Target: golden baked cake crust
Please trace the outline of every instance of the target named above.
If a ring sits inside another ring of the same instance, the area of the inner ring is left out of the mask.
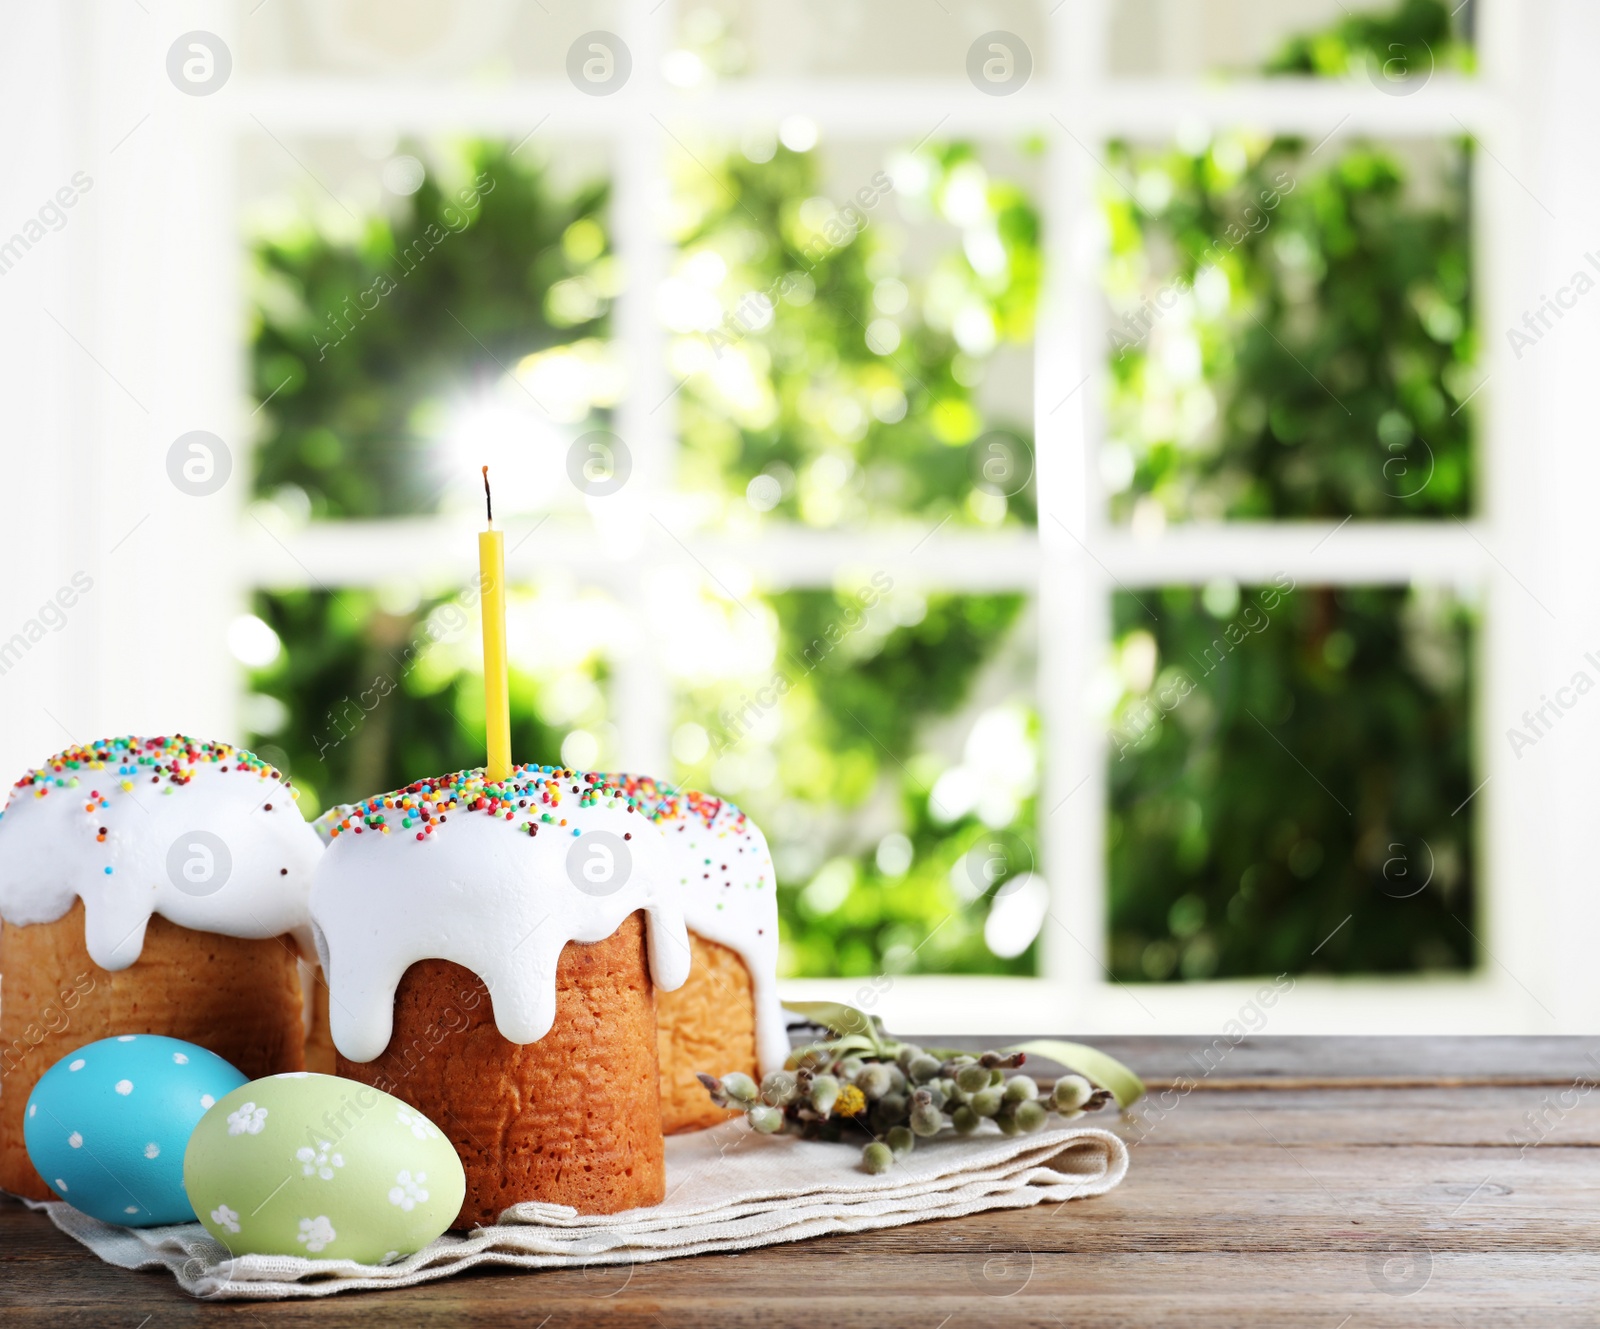
[[[139,959],[127,969],[111,972],[94,965],[85,946],[84,904],[77,900],[67,914],[54,922],[24,926],[0,923],[0,1188],[38,1200],[53,1196],[27,1158],[23,1137],[24,1106],[34,1086],[48,1068],[74,1049],[103,1038],[130,1033],[160,1034],[192,1042],[226,1059],[250,1079],[303,1068],[305,1032],[297,948],[291,937],[247,939],[191,930],[155,915],[150,921]]]
[[[329,990],[320,967],[312,967],[311,1024],[306,1036],[304,1060],[306,1070],[318,1074],[335,1075],[339,1073],[337,1069],[337,1054],[332,1041],[329,1019]]]
[[[440,1127],[456,1147],[466,1173],[468,1191],[455,1227],[493,1223],[504,1209],[523,1200],[565,1204],[589,1215],[659,1204],[666,1194],[654,998],[647,962],[643,913],[635,912],[609,938],[592,944],[569,942],[559,955],[555,1022],[544,1037],[527,1045],[511,1043],[496,1029],[491,998],[481,978],[458,963],[427,959],[410,965],[396,989],[393,1036],[382,1055],[366,1064],[338,1057],[338,1074],[373,1085],[417,1107]]]
[[[719,1076],[738,1070],[760,1080],[757,1062],[756,1013],[752,980],[745,962],[734,950],[689,931],[692,964],[689,978],[678,990],[656,992],[662,1122],[665,1133],[672,1134],[709,1128],[738,1114],[716,1106],[696,1077],[697,1071]]]

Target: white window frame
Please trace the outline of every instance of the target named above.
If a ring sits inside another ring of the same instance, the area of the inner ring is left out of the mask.
[[[33,211],[36,183],[91,163],[104,193],[21,281],[0,291],[0,354],[22,376],[2,412],[12,438],[52,437],[51,449],[5,448],[20,489],[0,496],[14,531],[40,553],[0,591],[5,632],[78,565],[97,577],[51,666],[7,679],[0,754],[18,770],[73,736],[177,725],[208,735],[238,733],[239,676],[224,646],[227,625],[257,587],[372,585],[405,570],[430,579],[472,574],[471,528],[451,518],[322,524],[284,537],[246,519],[240,482],[203,503],[174,493],[161,462],[171,438],[197,427],[239,439],[249,432],[234,158],[244,135],[340,135],[368,129],[520,135],[607,137],[614,167],[613,239],[630,279],[613,316],[634,375],[615,427],[631,446],[644,499],[668,503],[674,449],[666,340],[652,305],[671,255],[658,226],[672,141],[656,124],[720,127],[805,113],[829,140],[962,135],[1000,141],[1030,131],[1046,137],[1047,274],[1034,353],[1040,531],[950,532],[894,525],[859,536],[774,523],[751,542],[683,531],[683,543],[709,568],[737,562],[767,588],[832,585],[835,568],[866,563],[933,590],[1024,590],[1040,607],[1039,701],[1046,725],[1040,849],[1054,901],[1038,980],[926,976],[789,982],[790,994],[867,1001],[905,1033],[1056,1029],[1158,1033],[1218,1031],[1250,1000],[1256,981],[1118,985],[1106,979],[1106,736],[1079,701],[1107,649],[1112,591],[1221,577],[1339,583],[1437,579],[1483,591],[1476,752],[1480,970],[1460,979],[1301,979],[1270,1013],[1271,1032],[1577,1032],[1600,1024],[1600,970],[1586,950],[1600,925],[1592,803],[1600,704],[1520,762],[1501,731],[1600,645],[1600,614],[1585,591],[1600,549],[1581,500],[1600,491],[1600,467],[1575,439],[1600,335],[1576,325],[1535,364],[1515,362],[1501,333],[1588,248],[1598,150],[1584,138],[1600,97],[1580,59],[1600,34],[1581,0],[1482,0],[1478,78],[1436,77],[1413,97],[1384,97],[1363,83],[1117,79],[1107,70],[1109,0],[1066,0],[1049,19],[1044,73],[1011,98],[980,97],[955,71],[948,82],[734,81],[691,101],[661,82],[673,6],[624,6],[633,79],[616,97],[589,99],[562,82],[417,86],[326,77],[244,77],[211,100],[181,98],[159,76],[170,35],[210,22],[231,42],[248,41],[246,5],[229,22],[194,5],[154,3],[106,16],[72,3],[22,17],[0,103],[15,123],[55,108],[0,196],[13,218]],[[1082,254],[1108,138],[1165,136],[1194,119],[1313,137],[1474,135],[1483,146],[1472,181],[1478,318],[1484,335],[1477,515],[1468,521],[1180,525],[1147,542],[1109,524],[1093,460],[1104,434],[1102,300]],[[617,662],[611,705],[627,767],[667,771],[672,692],[647,651]],[[512,573],[563,560],[592,565],[595,539],[566,531],[518,550]],[[613,590],[639,608],[637,566],[685,553],[659,534],[636,563],[615,568]],[[1072,409],[1052,409],[1081,380]]]

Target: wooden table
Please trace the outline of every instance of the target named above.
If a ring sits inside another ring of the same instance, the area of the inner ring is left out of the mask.
[[[1129,1177],[1109,1196],[1067,1205],[914,1225],[876,1234],[830,1237],[753,1252],[577,1272],[478,1272],[404,1291],[274,1303],[197,1303],[165,1273],[114,1270],[15,1201],[0,1201],[0,1320],[9,1326],[162,1328],[200,1322],[261,1326],[540,1324],[704,1329],[989,1326],[1304,1326],[1308,1328],[1600,1325],[1600,1092],[1600,1039],[1514,1038],[1434,1039],[1251,1039],[1234,1046],[1187,1038],[1093,1039],[1147,1076],[1152,1098],[1116,1126],[1133,1147]]]

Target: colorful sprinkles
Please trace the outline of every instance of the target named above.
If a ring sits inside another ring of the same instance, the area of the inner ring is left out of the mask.
[[[32,789],[34,798],[44,798],[57,789],[80,790],[87,783],[90,787],[82,797],[84,812],[93,814],[109,806],[116,791],[131,792],[136,782],[163,785],[163,794],[190,783],[199,765],[216,765],[221,773],[249,774],[290,784],[277,769],[249,752],[225,743],[197,741],[182,735],[150,737],[127,736],[104,739],[87,745],[75,745],[52,757],[45,765],[27,773],[16,782],[11,797],[17,799],[23,790]],[[107,830],[100,826],[96,839],[103,842]],[[291,788],[290,796],[297,798],[299,793]]]
[[[701,822],[708,830],[722,817],[719,832],[740,835],[748,825],[744,814],[731,804],[709,795],[665,787],[649,777],[577,772],[563,767],[527,765],[515,767],[507,781],[490,783],[479,768],[423,780],[343,809],[343,815],[329,823],[329,835],[410,833],[415,841],[425,841],[437,833],[451,813],[477,813],[514,823],[518,831],[536,837],[541,828],[566,828],[568,820],[558,813],[564,802],[579,808],[602,807],[642,815],[655,824]]]

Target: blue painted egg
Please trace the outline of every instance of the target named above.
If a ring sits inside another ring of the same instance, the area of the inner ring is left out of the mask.
[[[59,1197],[89,1215],[111,1223],[140,1227],[195,1221],[183,1183],[183,1162],[190,1137],[204,1113],[218,1100],[246,1082],[246,1077],[225,1060],[194,1044],[159,1035],[143,1034],[114,1037],[91,1043],[58,1062],[42,1075],[28,1100],[24,1120],[24,1140],[30,1161]]]

